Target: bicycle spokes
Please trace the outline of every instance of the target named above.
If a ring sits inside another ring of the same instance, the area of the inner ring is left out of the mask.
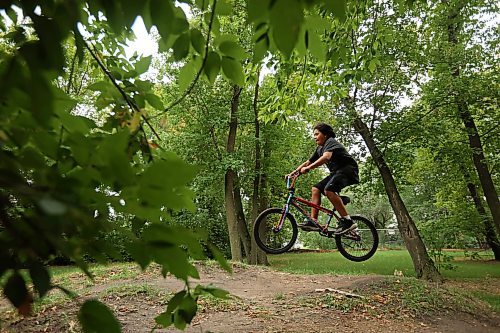
[[[361,235],[358,229],[353,229],[355,230],[352,230],[343,235],[342,237],[355,241],[359,241],[358,242],[362,240],[361,237]]]
[[[254,233],[257,243],[262,249],[268,253],[283,253],[292,247],[297,237],[297,227],[295,221],[291,215],[284,213],[282,209],[274,208],[265,211],[257,218]]]
[[[374,255],[378,245],[378,235],[376,230],[372,223],[365,218],[358,216],[353,216],[353,220],[358,226],[357,228],[342,235],[336,237],[337,248],[342,255],[348,259],[354,261],[364,261]]]

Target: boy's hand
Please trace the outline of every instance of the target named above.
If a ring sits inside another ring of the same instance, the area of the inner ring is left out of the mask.
[[[301,168],[300,172],[301,174],[305,174],[309,172],[310,170],[310,168],[308,167],[304,167],[302,168]]]

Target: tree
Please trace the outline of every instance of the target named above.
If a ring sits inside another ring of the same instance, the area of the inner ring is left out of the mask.
[[[467,77],[464,81],[461,77],[461,69],[460,58],[458,61],[448,63],[453,81],[453,86],[457,88],[454,92],[454,101],[459,115],[465,127],[475,167],[495,225],[499,234],[500,232],[500,201],[488,167],[483,147],[477,127],[473,117],[470,111],[470,102],[466,99],[468,87],[462,84],[468,82]],[[461,51],[464,47],[459,41],[461,30],[464,23],[463,12],[467,9],[467,5],[472,6],[462,1],[442,1],[447,12],[446,24],[447,32],[447,42],[450,44],[451,52]]]

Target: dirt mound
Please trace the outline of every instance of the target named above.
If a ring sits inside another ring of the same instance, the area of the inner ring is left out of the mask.
[[[207,298],[200,299],[198,314],[186,332],[396,332],[500,332],[500,321],[492,314],[479,317],[465,313],[460,309],[447,308],[441,312],[432,311],[421,314],[412,312],[410,307],[400,306],[403,288],[409,288],[403,283],[401,288],[390,288],[386,277],[374,276],[302,275],[279,272],[263,267],[235,265],[232,275],[215,266],[199,265],[200,278],[192,284],[211,284],[229,291],[234,297],[230,300]],[[96,284],[80,292],[80,297],[75,301],[66,300],[44,306],[33,317],[19,318],[10,313],[2,313],[4,322],[1,332],[79,332],[79,327],[76,316],[79,306],[86,298],[98,298],[112,309],[121,323],[124,332],[150,332],[154,324],[154,317],[163,311],[170,297],[183,287],[182,283],[171,277],[161,278],[157,272],[136,273],[132,278],[116,279]],[[175,332],[173,328],[159,330],[155,332]],[[423,297],[422,302],[437,302]]]

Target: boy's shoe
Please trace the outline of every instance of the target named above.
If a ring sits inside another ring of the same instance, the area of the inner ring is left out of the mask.
[[[299,224],[299,226],[302,230],[307,231],[319,231],[320,229],[312,220],[308,218],[304,218],[304,222],[301,224]]]
[[[346,233],[357,228],[357,224],[352,221],[352,219],[342,218],[340,218],[338,226],[334,233],[336,235],[341,235]]]

